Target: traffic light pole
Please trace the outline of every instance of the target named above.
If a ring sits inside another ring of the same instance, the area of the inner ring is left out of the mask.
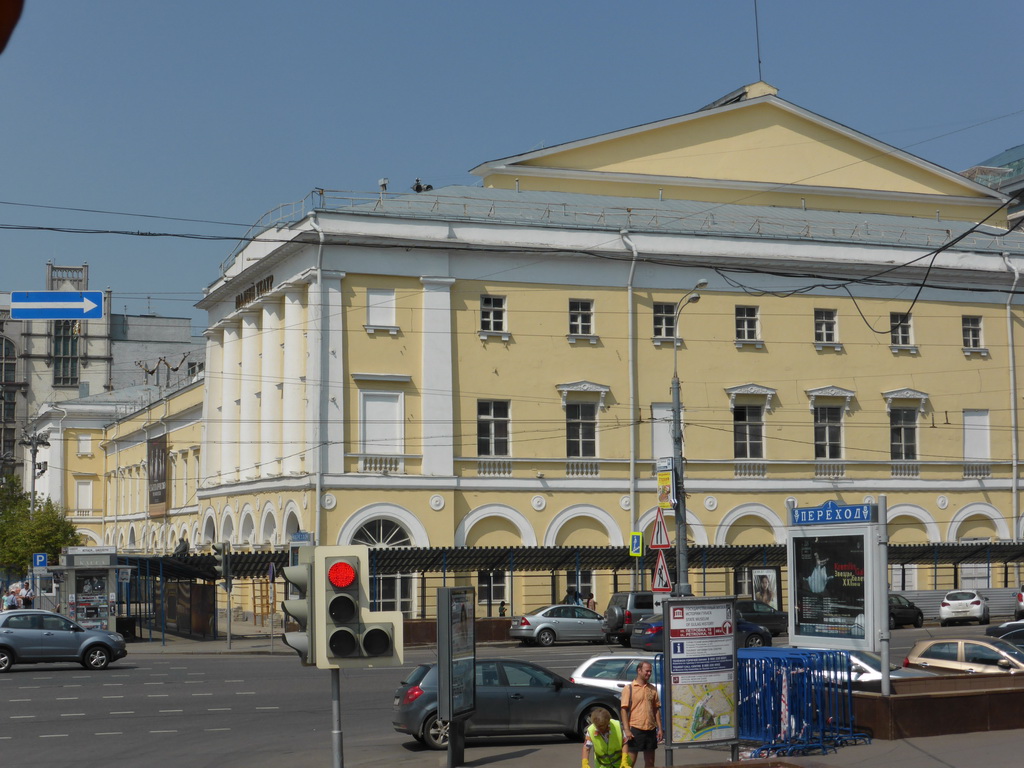
[[[340,671],[337,667],[330,670],[331,676],[332,700],[332,768],[343,768],[344,763],[343,756],[343,740],[340,695]]]

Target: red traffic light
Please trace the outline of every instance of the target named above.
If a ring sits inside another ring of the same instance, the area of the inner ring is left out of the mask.
[[[340,561],[331,565],[328,571],[328,580],[331,585],[336,588],[342,589],[351,587],[355,582],[357,578],[357,572],[349,562]]]

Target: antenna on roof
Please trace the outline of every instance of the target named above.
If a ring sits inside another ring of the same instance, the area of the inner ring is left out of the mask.
[[[757,54],[758,76],[758,81],[763,81],[762,68],[762,64],[760,48],[759,23],[758,12],[758,5],[757,0],[753,0],[754,7],[755,27],[756,50]]]

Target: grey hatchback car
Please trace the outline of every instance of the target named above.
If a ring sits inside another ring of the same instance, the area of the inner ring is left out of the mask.
[[[52,662],[75,662],[90,670],[103,670],[113,661],[125,657],[127,653],[124,637],[116,632],[86,629],[62,615],[44,610],[18,609],[0,613],[0,673],[9,672],[14,664],[30,664]]]

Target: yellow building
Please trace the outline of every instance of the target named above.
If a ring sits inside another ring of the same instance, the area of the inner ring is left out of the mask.
[[[1018,367],[1015,350],[1021,314],[1013,297],[1024,261],[1024,237],[1004,232],[1006,199],[995,191],[782,100],[766,83],[755,83],[688,115],[479,165],[483,185],[368,198],[317,190],[311,210],[292,220],[264,221],[255,240],[233,254],[199,305],[210,314],[198,499],[180,507],[196,545],[227,539],[238,545],[283,546],[306,535],[317,543],[392,547],[625,546],[632,531],[650,532],[656,516],[656,460],[672,454],[671,377],[678,370],[682,393],[689,537],[698,546],[784,543],[787,500],[808,507],[832,498],[851,504],[886,496],[894,543],[1020,540]],[[486,591],[524,605],[545,602],[554,590],[498,573],[464,575]],[[381,579],[383,607],[420,615],[427,593],[415,572]],[[692,580],[696,588],[723,593],[748,583],[748,574],[720,569]],[[942,587],[934,573],[909,567],[898,574],[905,589]],[[614,585],[610,574],[583,574],[583,587],[603,600]],[[150,414],[104,438],[110,446],[156,422]],[[178,531],[143,520],[136,542]],[[959,577],[991,585],[997,576],[984,566]],[[704,280],[699,304],[685,298]]]

